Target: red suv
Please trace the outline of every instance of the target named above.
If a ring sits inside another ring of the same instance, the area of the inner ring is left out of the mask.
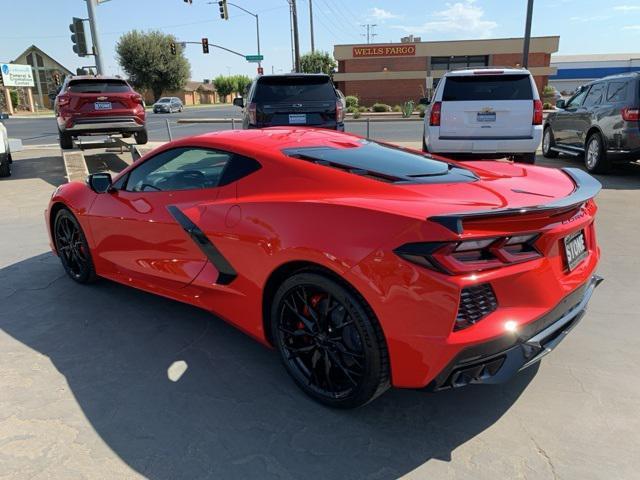
[[[60,145],[62,149],[73,149],[73,138],[83,135],[93,135],[100,134],[104,135],[121,133],[126,137],[133,135],[138,144],[147,144],[148,136],[145,124],[145,109],[142,96],[134,90],[125,80],[116,77],[96,76],[73,76],[66,79],[55,101],[54,109],[58,125]]]

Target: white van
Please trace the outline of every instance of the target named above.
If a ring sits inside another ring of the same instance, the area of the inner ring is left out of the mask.
[[[439,82],[425,113],[423,151],[439,154],[458,154],[483,157],[509,157],[517,162],[533,164],[535,160],[535,153],[541,141],[543,116],[542,105],[534,80],[529,71],[522,69],[504,69],[491,68],[459,70],[446,73]]]
[[[0,121],[0,177],[7,177],[11,175],[11,165],[12,161],[10,148],[7,131],[4,125]]]

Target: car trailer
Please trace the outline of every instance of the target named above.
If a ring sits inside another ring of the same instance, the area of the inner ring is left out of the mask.
[[[84,181],[89,173],[85,156],[85,151],[95,149],[110,149],[119,148],[121,155],[126,151],[130,151],[133,163],[142,156],[137,144],[126,142],[122,136],[118,135],[110,135],[106,140],[98,141],[84,141],[80,139],[74,140],[75,149],[71,150],[62,150],[62,154],[68,181]]]

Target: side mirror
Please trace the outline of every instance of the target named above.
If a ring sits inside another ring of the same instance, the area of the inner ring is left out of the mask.
[[[559,99],[556,103],[556,107],[560,109],[564,109],[566,104],[565,100],[563,99]]]
[[[111,188],[112,184],[112,178],[110,173],[97,173],[93,174],[90,174],[87,179],[87,183],[92,190],[97,193],[104,193],[108,192]]]
[[[244,102],[242,97],[237,97],[233,99],[233,105],[242,108],[244,107]]]
[[[430,104],[430,100],[428,98],[424,97],[422,98],[420,98],[418,103],[421,105],[428,105]]]

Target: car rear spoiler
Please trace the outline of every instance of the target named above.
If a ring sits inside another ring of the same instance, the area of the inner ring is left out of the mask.
[[[428,218],[428,220],[439,224],[459,235],[464,232],[463,224],[464,220],[488,218],[495,217],[516,216],[570,208],[581,204],[594,197],[600,191],[602,186],[600,182],[586,172],[576,168],[562,168],[561,170],[572,179],[575,185],[574,191],[569,195],[546,204],[517,208],[502,208],[487,210],[478,210],[474,211],[433,216]]]

